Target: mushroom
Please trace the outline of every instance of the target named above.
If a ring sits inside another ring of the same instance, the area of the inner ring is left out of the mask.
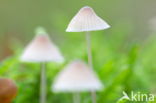
[[[91,69],[93,69],[92,57],[91,50],[91,44],[90,31],[94,31],[107,29],[111,27],[102,19],[98,16],[97,15],[91,7],[87,6],[86,6],[82,8],[71,21],[68,26],[66,30],[68,32],[86,32],[87,49],[88,55],[88,62],[90,66]],[[93,90],[92,92],[92,102],[95,103],[96,103],[96,94]]]
[[[21,61],[28,62],[48,62],[50,61],[55,62],[59,62],[59,63],[64,61],[63,57],[60,52],[58,48],[50,39],[48,35],[44,30],[43,28],[37,28],[36,33],[37,34],[33,40],[31,42],[26,48],[23,53],[21,57]]]
[[[84,32],[93,31],[102,30],[106,29],[110,27],[107,23],[98,16],[97,15],[91,7],[87,6],[86,6],[82,8],[81,8],[79,12],[75,15],[69,24],[66,30],[68,32]]]
[[[41,65],[41,80],[40,93],[41,91],[40,95],[40,99],[41,103],[46,103],[46,69],[45,71],[46,66],[46,62],[56,62],[60,63],[64,61],[64,59],[59,50],[57,46],[52,42],[48,36],[48,35],[43,28],[39,27],[38,29],[37,27],[36,34],[37,34],[30,44],[28,45],[21,56],[21,61],[28,62],[39,62]]]
[[[83,62],[79,60],[75,60],[77,61],[74,61],[67,65],[58,75],[55,79],[54,82],[54,86],[53,84],[52,90],[55,92],[69,92],[74,93],[74,100],[75,102],[73,103],[79,103],[80,101],[79,93],[81,92],[92,91],[98,91],[102,89],[103,87],[102,83],[100,81],[97,76],[91,68],[89,67]]]
[[[17,87],[15,83],[13,83],[15,82],[11,80],[6,78],[0,78],[0,103],[11,103],[13,99],[14,99],[17,94]]]

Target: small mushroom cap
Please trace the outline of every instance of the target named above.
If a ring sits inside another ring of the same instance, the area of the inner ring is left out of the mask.
[[[96,14],[92,8],[87,6],[86,6],[81,9],[80,10],[76,15],[71,21],[68,26],[66,30],[68,32],[77,32],[92,31],[101,30],[106,29],[110,27],[107,23],[98,16]]]
[[[42,29],[39,30],[38,28],[37,33],[38,33],[34,39],[32,41],[26,48],[23,53],[21,57],[21,61],[28,62],[46,62],[50,61],[57,62],[63,62],[64,60],[64,59],[59,50],[51,41],[48,36],[49,35],[45,33],[47,32],[42,31],[44,30]]]
[[[75,61],[71,63],[64,68],[55,79],[54,84],[52,88],[54,92],[75,92],[92,91],[97,91],[102,89],[103,87],[102,83],[100,81],[97,76],[92,70],[92,69],[87,66],[86,64],[81,61]]]
[[[0,103],[11,103],[13,99],[14,99],[17,94],[17,87],[13,81],[9,79],[1,78],[0,81]]]

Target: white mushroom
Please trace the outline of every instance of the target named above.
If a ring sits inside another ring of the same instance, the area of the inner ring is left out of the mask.
[[[27,46],[23,53],[21,57],[21,61],[30,62],[46,62],[50,61],[55,62],[62,62],[64,61],[63,57],[60,52],[57,46],[49,39],[48,34],[44,31],[40,29],[41,30],[37,30],[37,34],[30,44]]]
[[[64,60],[64,59],[59,50],[57,46],[49,39],[48,35],[43,28],[39,27],[38,29],[37,27],[36,33],[37,35],[35,37],[29,44],[25,49],[22,55],[21,56],[21,61],[28,62],[40,62],[41,64],[41,76],[40,93],[40,103],[46,103],[46,72],[45,68],[46,69],[45,65],[47,65],[44,63],[49,62],[63,62]]]
[[[59,73],[54,82],[53,89],[52,87],[53,91],[58,92],[76,92],[93,91],[98,91],[102,89],[103,87],[102,83],[100,81],[97,76],[92,70],[92,69],[87,66],[86,64],[81,61],[74,61],[68,65]]]
[[[110,27],[105,21],[98,16],[96,14],[92,8],[87,6],[86,6],[81,9],[80,10],[73,18],[69,24],[66,30],[68,32],[77,32],[92,31],[101,30],[106,29]]]

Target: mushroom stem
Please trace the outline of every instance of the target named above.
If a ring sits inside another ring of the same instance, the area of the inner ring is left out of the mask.
[[[87,46],[88,60],[88,63],[91,69],[93,69],[92,57],[91,46],[91,41],[90,32],[86,32],[86,36]],[[96,103],[96,92],[95,91],[91,91],[92,101],[92,103]]]
[[[74,93],[73,96],[73,102],[76,103],[80,103],[80,94],[78,93]]]
[[[46,63],[42,62],[44,63],[41,63],[41,77],[40,90],[40,103],[46,103]]]
[[[96,92],[95,91],[91,91],[92,101],[92,103],[96,103]]]
[[[91,47],[91,43],[90,32],[86,32],[86,35],[87,47],[88,59],[88,63],[91,69],[92,68],[93,69],[92,56]]]

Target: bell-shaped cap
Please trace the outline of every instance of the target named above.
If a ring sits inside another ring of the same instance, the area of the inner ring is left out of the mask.
[[[11,103],[13,99],[14,99],[17,94],[17,86],[16,85],[12,80],[4,78],[1,78],[0,81],[0,103]]]
[[[92,69],[87,66],[86,64],[81,61],[73,61],[73,62],[66,66],[63,70],[64,71],[61,71],[55,79],[54,83],[52,88],[54,92],[75,92],[92,91],[98,91],[102,89],[103,87],[102,83],[100,81],[97,76],[92,70]]]
[[[32,40],[32,41],[26,48],[23,53],[21,57],[21,61],[28,62],[50,62],[48,61],[57,62],[63,62],[64,60],[64,59],[59,50],[57,46],[49,39],[48,34],[43,30],[45,29],[40,28],[36,31],[37,33],[36,37]]]
[[[81,9],[80,10],[76,15],[71,21],[68,26],[66,30],[68,32],[77,32],[92,31],[101,30],[106,29],[110,27],[105,21],[98,16],[96,14],[92,8],[87,6],[85,7],[84,7]]]

